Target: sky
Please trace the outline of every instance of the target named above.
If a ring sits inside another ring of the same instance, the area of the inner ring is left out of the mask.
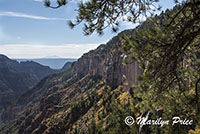
[[[56,56],[64,58],[79,58],[82,54],[94,49],[101,44],[104,44],[117,34],[112,32],[110,28],[106,29],[101,37],[95,33],[89,36],[84,36],[82,29],[83,25],[82,24],[71,30],[67,24],[67,20],[73,20],[76,16],[76,12],[78,0],[69,0],[70,2],[65,6],[58,9],[54,9],[46,8],[43,3],[43,0],[0,0],[0,54],[4,54],[11,58],[23,58],[28,59],[35,58],[39,58]],[[159,4],[163,7],[163,11],[167,8],[172,8],[174,5],[173,0],[160,0]],[[119,32],[130,28],[134,28],[134,25],[131,23],[122,23]]]

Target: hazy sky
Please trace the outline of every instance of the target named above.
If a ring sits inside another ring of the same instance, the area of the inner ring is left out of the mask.
[[[96,33],[90,36],[84,36],[82,30],[82,25],[78,26],[71,30],[67,25],[67,20],[74,19],[76,14],[77,0],[71,0],[68,5],[58,9],[52,9],[44,7],[42,0],[0,0],[0,53],[8,56],[11,58],[37,58],[46,57],[54,55],[61,57],[70,58],[76,58],[80,57],[83,53],[87,52],[92,49],[96,48],[99,44],[106,43],[110,39],[116,34],[112,33],[110,29],[106,29],[104,36],[98,36]],[[160,5],[163,6],[163,9],[172,8],[174,4],[172,0],[160,0]],[[120,31],[125,30],[123,29],[133,28],[133,25],[129,23],[123,23],[120,28]]]

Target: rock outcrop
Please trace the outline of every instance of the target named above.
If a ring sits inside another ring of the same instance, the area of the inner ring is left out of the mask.
[[[137,77],[140,72],[138,65],[138,63],[130,60],[128,56],[122,53],[122,48],[121,43],[119,39],[119,36],[116,36],[110,41],[106,44],[104,44],[100,45],[97,49],[91,51],[85,54],[76,62],[74,66],[75,72],[84,74],[85,75],[89,74],[93,76],[99,76],[106,80],[108,84],[109,85],[113,88],[115,88],[119,85],[121,85],[125,83],[127,83],[127,89],[129,89],[133,83],[136,84],[137,82]],[[126,65],[124,64],[123,63],[124,59],[128,61]],[[128,31],[123,31],[126,32]]]

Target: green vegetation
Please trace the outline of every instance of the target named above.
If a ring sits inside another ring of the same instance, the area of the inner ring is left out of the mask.
[[[199,127],[200,113],[200,98],[199,94],[200,68],[200,61],[199,57],[200,49],[199,41],[200,25],[198,18],[197,20],[196,12],[199,12],[199,5],[197,11],[193,11],[193,7],[188,7],[187,4],[193,4],[191,3],[186,3],[185,5],[176,7],[171,11],[167,11],[154,18],[149,18],[142,27],[131,36],[129,40],[127,36],[122,36],[124,43],[124,51],[128,53],[133,60],[137,60],[140,64],[140,67],[143,71],[139,77],[140,83],[135,88],[134,93],[134,97],[143,99],[138,105],[138,108],[142,113],[148,110],[154,113],[154,118],[161,116],[156,114],[158,110],[162,109],[162,117],[166,119],[170,119],[175,116],[179,116],[183,118],[189,118],[194,120],[194,121],[192,126],[168,126],[165,128],[155,129],[155,127],[151,128],[157,133],[186,133],[190,127],[191,128]],[[184,8],[184,12],[176,13],[179,11]],[[172,16],[176,16],[175,20],[170,19]],[[162,23],[171,24],[167,27]]]

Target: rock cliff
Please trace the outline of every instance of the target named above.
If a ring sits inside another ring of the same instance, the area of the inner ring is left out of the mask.
[[[109,85],[113,88],[115,88],[120,85],[127,83],[127,89],[129,89],[133,83],[137,83],[137,76],[140,72],[139,70],[138,63],[130,60],[128,56],[126,54],[122,53],[122,47],[119,36],[116,36],[110,41],[106,44],[104,44],[100,45],[97,49],[91,51],[85,54],[75,63],[74,68],[75,72],[80,73],[84,75],[89,74],[93,76],[99,76],[106,80],[108,84]],[[127,30],[119,34],[129,33],[130,31],[131,30]],[[123,60],[128,60],[127,65],[123,64]]]

